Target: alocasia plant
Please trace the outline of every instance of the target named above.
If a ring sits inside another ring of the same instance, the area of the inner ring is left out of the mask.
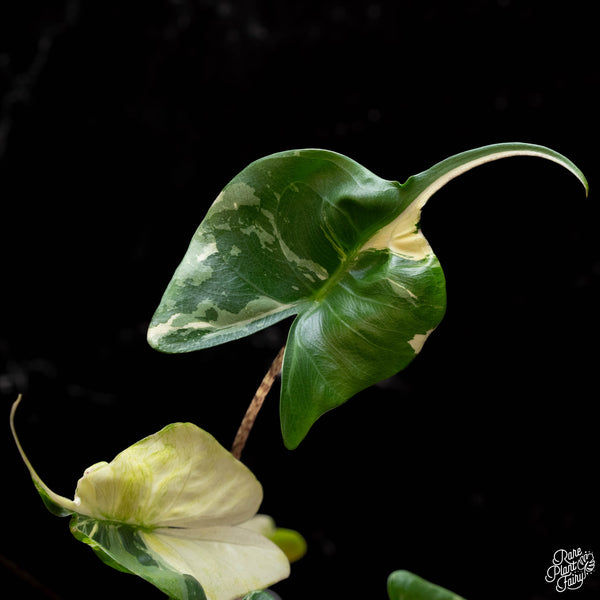
[[[588,188],[583,174],[570,160],[550,149],[532,144],[507,143],[483,147],[452,156],[402,184],[382,179],[351,159],[327,150],[307,149],[277,153],[253,162],[232,180],[213,203],[193,237],[188,250],[166,290],[148,330],[148,341],[157,350],[176,353],[202,349],[245,336],[292,315],[297,315],[290,330],[283,360],[280,406],[282,434],[287,448],[295,448],[320,416],[363,389],[402,370],[411,362],[442,318],[446,304],[444,272],[420,228],[421,210],[429,198],[450,180],[476,166],[501,158],[520,155],[543,157],[566,167]]]
[[[295,532],[276,529],[271,519],[256,513],[262,500],[262,487],[251,472],[228,452],[209,434],[191,423],[175,423],[127,448],[110,463],[100,462],[87,469],[78,483],[73,500],[60,496],[48,488],[33,469],[18,440],[13,422],[19,399],[11,410],[11,427],[15,441],[37,489],[48,508],[59,516],[71,515],[70,528],[76,538],[90,545],[103,561],[114,568],[143,577],[175,600],[232,600],[286,578],[290,570],[288,556],[265,533],[276,540],[283,535],[287,546],[293,549],[295,558],[302,553],[303,539]]]

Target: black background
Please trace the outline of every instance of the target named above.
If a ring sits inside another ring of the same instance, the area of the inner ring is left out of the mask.
[[[597,598],[600,590],[597,572],[578,590],[559,595],[543,578],[556,549],[581,547],[600,555],[600,518],[596,413],[600,280],[597,187],[600,83],[594,3],[539,0],[373,1],[160,0],[144,2],[11,1],[0,7],[0,135],[1,245],[0,390],[6,423],[2,440],[1,584],[19,598],[161,598],[161,593],[141,580],[108,569],[70,535],[67,522],[45,512],[10,438],[7,413],[18,392],[26,396],[16,420],[24,447],[47,485],[69,497],[83,469],[174,421],[192,420],[229,447],[249,401],[284,339],[289,322],[219,348],[181,356],[158,355],[145,344],[146,326],[197,225],[222,187],[249,162],[269,153],[292,148],[323,147],[347,154],[384,178],[402,181],[451,154],[492,142],[525,141],[547,145],[570,157],[589,177],[590,197],[568,171],[540,159],[516,158],[483,166],[448,184],[431,199],[423,214],[422,228],[445,268],[448,291],[448,315],[406,371],[364,392],[320,420],[295,452],[284,450],[279,431],[276,392],[266,401],[243,457],[265,487],[263,510],[306,536],[310,552],[275,589],[287,600],[299,598],[386,598],[385,577],[396,568],[410,569],[472,600]]]

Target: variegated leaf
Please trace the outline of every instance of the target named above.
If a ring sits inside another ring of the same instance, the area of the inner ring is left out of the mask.
[[[59,516],[71,515],[70,527],[74,536],[91,547],[101,560],[113,568],[138,575],[155,585],[174,600],[234,600],[252,590],[261,589],[289,576],[289,559],[265,529],[265,523],[277,531],[269,517],[255,514],[262,500],[262,487],[250,471],[219,444],[211,435],[190,423],[175,423],[127,448],[110,463],[100,462],[87,469],[78,483],[74,501],[55,494],[41,480],[26,457],[15,430],[14,418],[20,399],[12,407],[10,423],[15,441],[37,489],[48,508]]]
[[[297,317],[289,332],[283,364],[280,409],[285,446],[295,448],[320,416],[363,389],[402,370],[413,359],[442,318],[446,304],[444,276],[440,265],[419,227],[421,210],[430,196],[451,179],[477,165],[508,156],[527,155],[549,158],[570,170],[587,186],[582,173],[565,157],[545,147],[514,143],[487,146],[451,157],[401,184],[381,179],[351,159],[330,151],[309,149],[284,152],[265,157],[249,165],[227,185],[207,213],[166,290],[147,332],[150,345],[163,352],[189,352],[243,337],[296,313]]]
[[[118,570],[137,575],[152,583],[172,599],[183,600],[207,600],[204,591],[196,578],[189,574],[179,572],[166,562],[160,554],[151,550],[144,540],[142,530],[134,526],[116,522],[98,520],[75,513],[71,519],[70,530],[77,539],[91,546],[99,558],[108,565]]]

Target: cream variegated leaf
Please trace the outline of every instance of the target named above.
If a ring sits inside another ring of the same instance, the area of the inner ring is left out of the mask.
[[[571,171],[588,189],[584,176],[573,163],[553,150],[532,144],[508,143],[483,147],[453,156],[402,183],[381,179],[351,159],[331,151],[311,149],[282,152],[262,158],[245,168],[225,187],[200,224],[153,317],[148,330],[149,344],[163,352],[187,352],[220,344],[252,333],[291,315],[297,315],[289,333],[283,362],[280,408],[284,443],[294,449],[319,417],[363,389],[400,371],[411,362],[442,318],[446,307],[444,274],[420,227],[421,210],[429,198],[451,179],[481,164],[510,156],[532,156],[550,159]]]
[[[111,462],[100,462],[87,469],[77,485],[74,501],[56,494],[40,479],[27,458],[16,434],[14,418],[19,399],[11,411],[11,426],[16,444],[36,486],[48,508],[61,516],[71,515],[70,529],[76,538],[88,544],[104,562],[115,568],[138,575],[151,582],[175,600],[234,600],[253,590],[266,587],[289,576],[289,560],[279,546],[253,527],[254,518],[262,499],[262,487],[248,468],[230,454],[209,434],[191,423],[175,423],[127,448]]]

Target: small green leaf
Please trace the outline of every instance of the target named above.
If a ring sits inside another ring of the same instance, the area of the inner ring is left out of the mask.
[[[307,545],[305,539],[297,531],[285,528],[277,528],[273,534],[268,538],[283,550],[290,562],[294,562],[305,556],[307,549]]]
[[[249,165],[227,185],[207,213],[166,290],[147,332],[150,345],[163,352],[187,352],[220,344],[252,333],[292,315],[297,315],[289,333],[283,363],[280,407],[283,438],[287,448],[296,448],[320,415],[338,406],[363,389],[404,369],[414,358],[442,318],[446,307],[445,282],[441,266],[420,229],[421,210],[429,198],[451,179],[485,162],[516,155],[539,156],[556,162],[574,173],[587,188],[586,180],[574,164],[553,150],[529,144],[511,143],[483,147],[450,157],[402,184],[381,179],[351,159],[329,151],[312,149],[289,151],[268,156]]]
[[[429,582],[414,574],[404,570],[400,570],[392,573],[388,579],[388,594],[390,600],[465,600],[456,594],[439,586]]]
[[[278,547],[282,549],[290,562],[295,562],[304,556],[307,551],[307,543],[301,534],[294,530],[277,527],[274,520],[270,516],[262,514],[257,514],[254,518],[245,523],[244,527],[260,533],[275,543]]]

